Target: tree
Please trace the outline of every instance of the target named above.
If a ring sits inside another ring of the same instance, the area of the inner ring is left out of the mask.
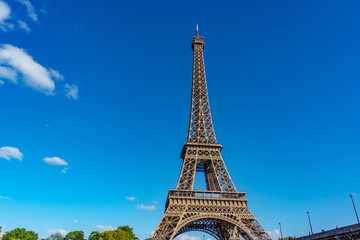
[[[127,225],[125,226],[120,226],[116,229],[120,229],[123,230],[129,234],[131,240],[132,239],[137,239],[137,238],[133,232],[133,228],[132,228]]]
[[[146,238],[148,239],[144,239],[147,240],[153,240],[153,238]]]
[[[62,240],[65,238],[59,233],[55,233],[51,235],[47,238],[50,240]]]
[[[131,228],[127,226],[121,226],[116,229],[112,231],[106,231],[102,233],[100,233],[100,237],[99,240],[133,240],[137,239]]]
[[[99,240],[100,236],[100,233],[96,231],[93,231],[89,236],[88,240]]]
[[[83,240],[84,238],[84,232],[82,231],[72,231],[74,232],[69,232],[65,237],[66,239],[77,240]]]
[[[106,231],[100,234],[100,236],[99,240],[128,240],[130,239],[129,234],[125,231],[120,229],[116,229],[112,231]]]
[[[28,231],[24,228],[17,228],[15,229],[5,233],[3,240],[19,240],[17,239],[24,240],[37,240],[38,238],[38,234],[32,231]]]

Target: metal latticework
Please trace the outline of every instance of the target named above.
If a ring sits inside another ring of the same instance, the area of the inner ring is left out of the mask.
[[[184,145],[182,156],[183,160],[183,164],[177,186],[176,190],[193,190],[193,188],[195,177],[195,171],[203,171],[205,175],[207,190],[213,191],[236,192],[236,189],[225,166],[225,165],[220,153],[222,147],[218,144],[194,144],[188,143]]]
[[[203,54],[204,41],[202,37],[199,37],[197,29],[197,35],[193,38],[192,47],[194,54],[191,103],[191,108],[187,143],[184,145],[181,156],[183,163],[177,185],[176,190],[170,190],[167,200],[165,213],[153,236],[153,240],[170,240],[183,233],[191,231],[201,231],[209,234],[218,240],[237,240],[241,237],[247,240],[253,240],[257,239],[266,240],[271,240],[270,237],[249,210],[247,206],[247,200],[244,193],[237,192],[220,153],[222,146],[216,142],[211,116],[208,96]],[[197,191],[193,189],[196,172],[204,172],[206,184],[206,191]]]
[[[187,142],[196,143],[216,143],[216,139],[211,117],[206,80],[204,60],[203,54],[204,42],[203,37],[199,37],[197,30],[197,35],[193,39],[192,44],[193,54],[193,72],[192,85],[191,106],[189,126],[188,137]]]

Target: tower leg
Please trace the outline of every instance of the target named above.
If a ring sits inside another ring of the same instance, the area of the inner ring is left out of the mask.
[[[266,232],[247,208],[247,200],[240,197],[236,198],[238,193],[227,193],[227,198],[216,195],[215,197],[205,197],[205,195],[200,195],[200,191],[186,191],[170,190],[165,213],[153,235],[153,240],[171,240],[181,234],[192,231],[201,231],[209,234],[218,240],[240,240],[240,236],[247,240],[272,240]],[[199,195],[196,197],[195,193]]]
[[[229,235],[229,240],[240,240],[240,233],[237,226],[233,226],[235,227],[229,229],[228,231]]]
[[[176,230],[179,224],[181,217],[182,214],[177,214],[171,213],[168,209],[165,213],[158,226],[153,236],[153,240],[172,240],[177,231]]]

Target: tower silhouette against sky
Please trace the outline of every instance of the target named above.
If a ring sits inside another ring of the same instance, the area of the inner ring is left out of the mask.
[[[183,233],[191,231],[200,231],[208,233],[218,240],[225,240],[229,239],[233,240],[243,238],[248,240],[253,239],[271,239],[270,237],[247,207],[246,193],[237,191],[227,170],[220,153],[222,146],[217,143],[211,117],[208,95],[203,54],[204,42],[203,37],[199,36],[197,24],[196,29],[196,36],[193,37],[192,45],[193,55],[193,69],[191,103],[190,117],[187,141],[184,145],[182,151],[181,156],[183,163],[176,189],[169,191],[165,208],[165,212],[153,236],[153,240],[170,240]],[[195,175],[196,172],[204,172],[205,176],[206,187],[206,191],[193,190]]]

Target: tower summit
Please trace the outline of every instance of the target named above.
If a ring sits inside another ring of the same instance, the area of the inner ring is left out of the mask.
[[[191,47],[193,51],[193,66],[191,100],[191,104],[189,125],[187,141],[184,145],[181,155],[183,162],[177,186],[175,190],[169,190],[164,215],[153,235],[153,240],[170,240],[183,233],[191,231],[200,231],[208,233],[218,240],[239,240],[241,236],[247,240],[253,240],[257,239],[266,240],[271,240],[270,237],[250,211],[247,206],[246,193],[241,192],[237,192],[220,153],[222,146],[217,143],[211,117],[205,72],[203,52],[205,43],[203,37],[199,37],[198,24],[196,27],[196,36],[194,36]],[[205,176],[206,190],[194,190],[195,172],[204,172]]]
[[[216,143],[216,139],[212,121],[208,96],[207,86],[203,53],[203,49],[205,44],[203,37],[199,37],[198,25],[196,25],[196,36],[194,36],[191,47],[193,51],[193,71],[192,84],[191,105],[189,125],[187,143]]]

